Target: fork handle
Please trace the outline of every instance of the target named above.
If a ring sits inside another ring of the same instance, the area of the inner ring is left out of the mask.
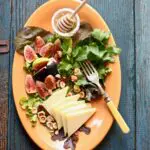
[[[122,131],[122,132],[126,134],[130,132],[130,130],[128,126],[120,113],[117,109],[112,100],[111,100],[107,102],[107,105],[113,116],[117,122],[120,127]]]

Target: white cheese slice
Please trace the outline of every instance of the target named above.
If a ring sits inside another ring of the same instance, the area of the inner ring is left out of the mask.
[[[84,103],[84,101],[70,101],[66,102],[63,106],[62,104],[62,107],[57,107],[53,108],[53,116],[54,116],[56,120],[58,125],[58,129],[60,129],[64,126],[63,125],[61,117],[61,110],[63,109],[67,109],[69,107],[73,107]]]
[[[57,102],[65,99],[68,89],[68,87],[66,87],[60,90],[58,90],[51,95],[48,99],[44,101],[43,105],[49,112],[52,106],[53,105]]]
[[[73,112],[77,112],[81,110],[85,110],[85,109],[93,107],[90,105],[92,104],[88,104],[85,103],[81,104],[79,106],[79,104],[75,106],[65,109],[61,110],[60,114],[61,112],[61,120],[65,135],[68,133],[67,128],[67,124],[66,117],[65,117],[68,113]]]
[[[75,104],[79,98],[81,96],[79,95],[75,95],[67,97],[63,100],[58,102],[53,105],[52,105],[51,109],[51,113],[54,117],[55,118],[58,125],[58,129],[61,129],[62,125],[62,123],[60,121],[60,117],[61,117],[59,113],[57,113],[57,111],[59,108],[60,107],[73,102]]]
[[[74,112],[71,112],[65,115],[67,124],[67,130],[69,138],[73,133],[74,133],[88,120],[96,111],[96,109],[94,108],[89,108],[87,109]]]

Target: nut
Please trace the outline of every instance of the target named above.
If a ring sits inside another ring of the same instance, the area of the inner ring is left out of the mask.
[[[81,90],[79,86],[76,85],[75,84],[73,88],[75,93],[79,93]]]
[[[55,135],[58,135],[59,133],[59,131],[57,129],[55,132]]]
[[[46,122],[46,126],[50,129],[53,130],[53,124],[50,122]]]
[[[85,96],[85,92],[82,91],[78,94],[80,94],[80,98],[84,98]]]
[[[62,51],[57,51],[57,54],[58,58],[62,58]]]
[[[78,77],[74,75],[71,75],[71,80],[72,82],[76,82],[78,79]]]
[[[35,114],[37,114],[37,108],[35,107],[32,108],[32,113]]]
[[[38,118],[43,117],[41,116],[45,116],[45,112],[44,111],[40,111],[39,113],[38,111]]]
[[[60,87],[63,88],[67,85],[66,84],[64,81],[60,81]]]
[[[56,74],[55,77],[59,79],[61,78],[61,75],[60,74]]]
[[[67,95],[68,96],[72,96],[73,95],[70,91]]]
[[[43,125],[46,121],[46,116],[43,116],[39,117],[40,124],[41,122]]]
[[[66,76],[61,77],[64,79],[62,80],[66,80]]]
[[[55,121],[54,120],[54,118],[53,117],[49,115],[49,116],[46,117],[46,121],[49,122]]]
[[[61,87],[60,86],[61,79],[60,81],[59,79],[56,83],[57,88]]]
[[[75,68],[74,71],[74,75],[76,75],[77,76],[82,74],[80,69],[79,68]]]
[[[58,129],[57,124],[55,121],[54,123],[52,123],[54,129]]]
[[[54,130],[49,130],[49,131],[52,137],[54,134]]]

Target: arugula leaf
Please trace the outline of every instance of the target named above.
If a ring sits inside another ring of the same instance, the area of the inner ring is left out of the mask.
[[[88,84],[89,83],[86,79],[86,78],[83,77],[79,79],[75,84],[79,86],[83,86]]]
[[[102,81],[104,81],[105,77],[110,73],[112,72],[112,69],[101,65],[100,67],[99,65],[99,68],[97,70],[99,74],[99,76]]]
[[[29,98],[23,97],[21,98],[19,103],[23,110],[24,109],[26,112],[26,114],[33,126],[35,126],[35,125],[37,121],[37,114],[35,114],[32,112],[33,108],[36,109],[34,108],[38,109],[37,108],[42,102],[43,104],[43,100],[36,94],[34,94],[28,97]]]
[[[61,75],[64,74],[62,75],[66,75],[70,74],[71,70],[72,71],[73,66],[68,62],[64,60],[63,61],[62,60],[58,66],[58,70]]]
[[[70,38],[66,38],[62,40],[62,44],[61,47],[63,51],[63,54],[66,54],[70,56],[72,51],[72,39]]]
[[[110,32],[106,32],[102,31],[99,29],[94,29],[92,33],[92,37],[96,39],[101,42],[105,40],[108,40],[110,36]]]

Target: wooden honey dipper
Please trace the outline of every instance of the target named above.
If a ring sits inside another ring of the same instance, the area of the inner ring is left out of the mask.
[[[72,30],[75,24],[75,20],[76,21],[74,18],[77,12],[86,4],[86,0],[84,0],[74,11],[72,14],[67,14],[63,16],[59,19],[57,23],[57,27],[60,32],[66,33]]]

